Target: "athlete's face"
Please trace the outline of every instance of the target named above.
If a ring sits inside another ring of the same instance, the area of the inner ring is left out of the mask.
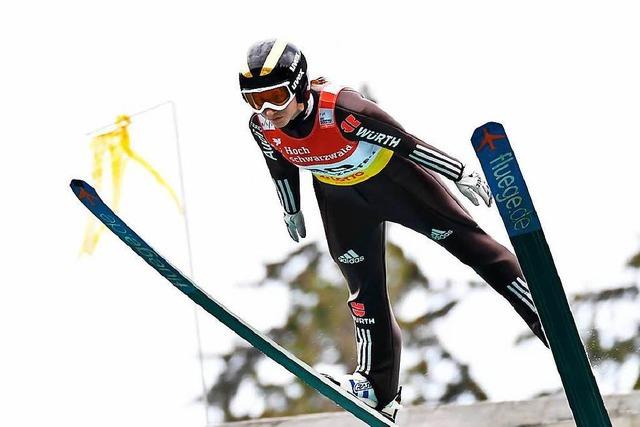
[[[276,128],[281,128],[285,126],[294,118],[304,109],[304,104],[300,103],[297,103],[295,99],[288,104],[286,108],[280,111],[276,111],[271,109],[265,109],[262,115],[273,123]]]

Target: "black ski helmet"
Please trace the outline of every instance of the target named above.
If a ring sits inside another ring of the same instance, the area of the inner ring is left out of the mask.
[[[308,97],[309,89],[309,80],[307,74],[307,67],[306,58],[298,48],[292,44],[278,39],[258,41],[249,48],[245,64],[239,74],[239,81],[241,90],[252,89],[258,89],[276,85],[288,81],[288,86],[295,95],[297,103],[304,103]]]

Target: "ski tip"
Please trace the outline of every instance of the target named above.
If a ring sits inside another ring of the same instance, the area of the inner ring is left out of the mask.
[[[83,189],[88,191],[95,192],[95,189],[89,184],[85,181],[81,179],[72,179],[70,182],[70,187],[75,190],[78,189]]]
[[[471,137],[471,142],[477,154],[487,146],[492,152],[495,148],[494,143],[499,140],[508,140],[503,125],[497,122],[488,122],[483,125],[475,129]]]
[[[489,129],[489,130],[498,128],[504,130],[504,128],[502,124],[498,122],[489,121],[475,129],[474,134],[477,133],[482,132],[482,129],[486,129],[485,128]]]
[[[93,205],[95,202],[96,198],[99,198],[94,188],[84,181],[80,179],[72,179],[70,183],[70,187],[78,199],[84,203],[87,202]]]
[[[72,179],[70,182],[70,187],[73,189],[78,187],[82,187],[83,185],[87,185],[86,182],[80,179]]]
[[[483,126],[480,127],[491,127],[498,126],[503,127],[503,125],[501,123],[493,121],[488,121],[490,122],[486,122]]]

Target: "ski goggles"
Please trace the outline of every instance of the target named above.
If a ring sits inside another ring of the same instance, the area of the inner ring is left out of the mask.
[[[256,113],[261,113],[266,109],[271,109],[277,111],[283,111],[295,97],[289,86],[289,82],[284,82],[277,85],[264,88],[254,89],[246,89],[241,91],[243,97]]]

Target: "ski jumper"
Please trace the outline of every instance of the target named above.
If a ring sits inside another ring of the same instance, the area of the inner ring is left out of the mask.
[[[264,155],[281,203],[286,212],[295,213],[300,209],[299,168],[310,170],[331,256],[338,265],[348,284],[350,296],[347,303],[354,322],[358,358],[356,370],[370,380],[382,407],[392,400],[398,390],[401,345],[401,333],[391,308],[386,285],[385,256],[385,222],[390,221],[412,229],[433,240],[475,271],[511,304],[535,334],[546,344],[538,316],[516,257],[479,227],[466,210],[442,182],[440,176],[453,180],[461,179],[463,167],[461,162],[404,131],[400,125],[374,103],[363,98],[358,92],[329,85],[319,90],[313,88],[307,110],[283,129],[277,129],[261,115],[252,115],[249,126]]]

